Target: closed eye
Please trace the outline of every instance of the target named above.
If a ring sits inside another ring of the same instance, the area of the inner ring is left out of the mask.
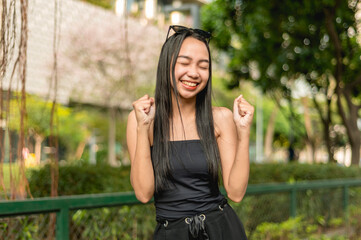
[[[198,66],[202,69],[208,69],[209,67],[209,61],[207,60],[201,60],[198,62]]]
[[[185,59],[179,59],[177,62],[177,64],[186,65],[187,65],[191,62]]]
[[[209,68],[209,65],[207,64],[202,64],[198,66],[202,69],[206,69],[205,70]]]

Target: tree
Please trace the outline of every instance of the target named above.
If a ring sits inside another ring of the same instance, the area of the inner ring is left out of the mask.
[[[300,1],[252,0],[239,1],[221,0],[216,0],[204,8],[202,13],[204,28],[213,33],[215,45],[227,53],[230,58],[228,68],[233,77],[230,86],[238,86],[239,79],[252,79],[256,85],[269,94],[281,96],[291,102],[293,87],[296,81],[302,81],[304,85],[310,87],[313,101],[323,125],[324,138],[329,154],[329,159],[333,160],[333,151],[331,131],[333,123],[332,106],[333,101],[337,98],[338,111],[346,128],[352,151],[352,164],[358,164],[360,157],[360,132],[357,127],[357,120],[359,116],[361,93],[361,63],[360,58],[361,48],[357,38],[357,23],[355,19],[355,13],[360,3],[356,1],[327,0],[317,1],[304,0]]]
[[[109,18],[113,21],[96,22],[79,24],[79,26],[70,30],[64,34],[65,47],[59,55],[60,76],[64,82],[68,81],[72,83],[72,90],[71,97],[72,101],[95,105],[108,109],[109,128],[108,137],[108,162],[112,165],[118,165],[115,154],[116,140],[116,122],[126,110],[127,113],[132,106],[131,104],[138,96],[139,86],[150,89],[155,84],[156,66],[158,56],[163,39],[159,37],[160,30],[156,27],[151,25],[143,26],[137,21],[131,18]],[[142,41],[145,35],[148,41]],[[119,108],[120,114],[117,113]]]
[[[96,5],[106,9],[112,9],[113,7],[113,3],[114,5],[115,0],[81,0],[87,2],[88,2],[88,3]]]
[[[263,132],[265,133],[264,152],[265,161],[271,161],[275,159],[274,149],[287,149],[290,144],[290,135],[292,135],[294,147],[299,148],[303,148],[304,144],[304,132],[302,131],[294,132],[287,118],[290,114],[287,108],[281,112],[278,111],[279,107],[274,102],[271,98],[267,96],[263,98],[261,107],[263,114]],[[212,83],[214,102],[215,106],[223,106],[232,109],[233,105],[233,100],[241,94],[252,104],[256,106],[259,94],[251,82],[247,81],[240,82],[239,88],[235,88],[231,89],[227,88],[226,81],[229,77],[228,74],[220,74],[222,71],[216,67],[215,72],[212,76]],[[250,138],[252,142],[256,142],[256,124],[253,124]],[[255,113],[255,120],[257,117],[257,110]],[[214,55],[217,62],[217,54]],[[301,118],[298,114],[296,117]]]
[[[70,108],[57,104],[57,111],[56,120],[54,126],[61,142],[68,154],[68,158],[73,159],[76,154],[77,146],[82,145],[90,135],[89,125],[92,120],[90,116],[84,112],[75,112]],[[27,95],[27,100],[26,104],[27,114],[26,118],[27,120],[26,128],[24,130],[28,136],[33,137],[35,141],[35,155],[37,163],[40,163],[42,151],[41,153],[42,142],[50,136],[50,126],[49,126],[52,103],[43,100],[38,97]],[[10,113],[12,121],[9,122],[9,128],[14,131],[19,132],[19,128],[18,123],[20,116],[18,109],[19,109],[19,104],[17,99],[12,99],[10,108],[15,110]]]

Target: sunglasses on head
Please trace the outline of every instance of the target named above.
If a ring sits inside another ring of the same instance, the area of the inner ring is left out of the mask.
[[[172,30],[176,33],[174,34],[180,34],[186,32],[193,32],[199,35],[204,38],[207,42],[208,44],[211,38],[211,33],[200,29],[195,29],[182,26],[178,25],[171,25],[169,27],[166,39],[167,41],[170,36],[169,37],[170,30]]]

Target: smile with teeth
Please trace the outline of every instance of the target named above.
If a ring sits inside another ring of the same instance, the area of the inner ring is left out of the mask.
[[[197,86],[198,84],[193,82],[183,81],[182,82],[182,83],[188,86],[193,87]]]

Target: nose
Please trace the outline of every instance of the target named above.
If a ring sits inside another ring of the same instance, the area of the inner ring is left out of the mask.
[[[196,68],[197,67],[191,67],[187,73],[187,75],[191,78],[198,78],[200,76]]]

